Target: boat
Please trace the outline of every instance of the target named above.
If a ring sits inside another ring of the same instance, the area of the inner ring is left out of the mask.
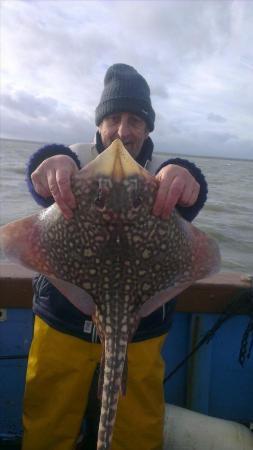
[[[164,386],[166,406],[164,450],[253,450],[253,357],[250,353],[253,343],[253,276],[236,272],[222,272],[211,277],[196,282],[189,288],[179,295],[173,325],[164,345],[163,354],[166,365],[166,376]],[[20,449],[22,434],[22,401],[24,389],[27,359],[33,331],[32,294],[31,280],[34,272],[16,265],[2,262],[0,266],[0,408],[0,449]]]

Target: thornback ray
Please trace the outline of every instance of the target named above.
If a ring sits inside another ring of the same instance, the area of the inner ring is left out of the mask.
[[[103,352],[99,391],[102,398],[97,450],[110,450],[113,429],[120,391],[124,392],[127,366],[127,346],[137,328],[140,318],[148,314],[178,294],[196,281],[217,272],[220,266],[220,256],[217,244],[213,239],[186,221],[174,210],[168,219],[163,220],[154,216],[152,210],[158,186],[156,178],[136,163],[124,147],[121,141],[117,139],[93,161],[72,177],[72,189],[75,196],[77,206],[72,219],[66,220],[56,204],[36,214],[3,226],[0,230],[0,242],[6,257],[44,274],[82,311],[91,313],[103,346]]]

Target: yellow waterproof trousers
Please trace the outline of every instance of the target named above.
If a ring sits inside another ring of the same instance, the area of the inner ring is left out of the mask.
[[[101,345],[90,343],[67,334],[62,333],[49,326],[37,316],[35,322],[34,336],[29,355],[24,402],[24,412],[23,417],[24,433],[22,450],[73,450],[79,433],[87,403],[89,391],[95,369],[100,360],[101,350]],[[128,375],[126,396],[119,399],[116,422],[113,437],[112,450],[162,450],[163,438],[164,400],[163,388],[164,364],[160,353],[165,336],[136,343],[131,343],[128,348]]]

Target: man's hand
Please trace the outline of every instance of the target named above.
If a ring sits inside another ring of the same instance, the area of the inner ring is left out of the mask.
[[[153,210],[153,214],[163,219],[168,218],[171,213],[173,208],[177,205],[188,207],[194,205],[199,195],[200,185],[190,173],[187,169],[177,165],[170,164],[162,168],[156,176],[159,182],[159,186]]]
[[[71,190],[71,184],[70,182],[72,175],[78,171],[78,169],[74,161],[69,156],[63,155],[55,155],[43,161],[31,175],[32,182],[35,190],[38,194],[45,198],[52,196],[58,205],[66,219],[70,219],[73,215],[73,210],[76,206],[75,198]]]

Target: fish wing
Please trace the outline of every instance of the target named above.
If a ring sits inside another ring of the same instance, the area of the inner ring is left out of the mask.
[[[151,213],[157,189],[157,180],[134,161],[125,149],[120,141],[116,140],[112,145],[75,176],[72,181],[72,189],[76,198],[77,206],[72,219],[66,221],[56,204],[40,213],[6,225],[0,229],[0,243],[7,257],[48,276],[59,289],[81,310],[91,312],[103,346],[100,392],[102,397],[101,413],[98,437],[98,450],[106,450],[110,448],[120,390],[124,392],[126,388],[122,382],[126,377],[127,344],[131,339],[138,325],[140,318],[148,314],[189,286],[194,282],[219,270],[220,256],[218,247],[214,240],[183,219],[174,211],[168,220],[161,220]]]

